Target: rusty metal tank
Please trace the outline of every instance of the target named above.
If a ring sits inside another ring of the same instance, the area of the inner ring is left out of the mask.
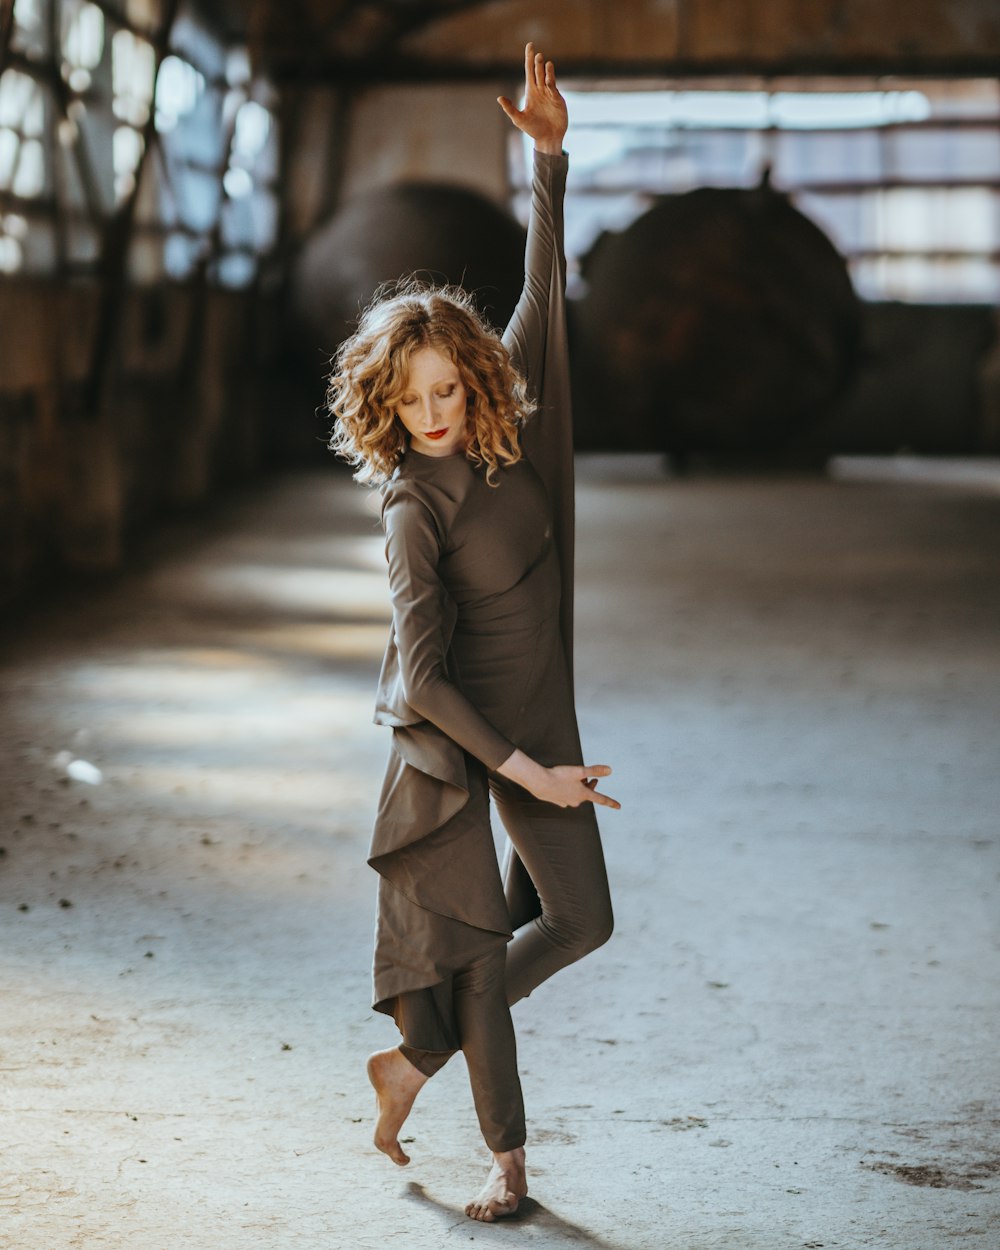
[[[774,448],[824,413],[851,380],[859,355],[860,309],[843,259],[823,232],[766,183],[754,190],[702,189],[662,199],[621,233],[602,235],[581,264],[587,290],[573,308],[574,392],[578,413],[578,441],[582,446],[662,450],[682,455],[691,452],[751,452]]]
[[[291,272],[291,295],[297,334],[305,337],[301,346],[314,362],[318,351],[329,353],[351,332],[361,311],[381,284],[411,273],[433,281],[461,285],[473,295],[479,307],[493,325],[503,327],[513,310],[522,284],[525,232],[511,215],[483,196],[459,187],[434,184],[407,184],[373,191],[350,200],[306,242]]]

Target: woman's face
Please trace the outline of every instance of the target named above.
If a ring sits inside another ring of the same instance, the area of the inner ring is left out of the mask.
[[[448,456],[464,450],[467,438],[467,394],[457,366],[450,358],[428,345],[411,354],[409,372],[403,392],[396,406],[397,415],[410,436],[412,448],[423,454],[436,457]]]

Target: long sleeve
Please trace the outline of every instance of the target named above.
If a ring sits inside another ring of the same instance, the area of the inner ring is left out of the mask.
[[[446,657],[449,641],[448,622],[455,619],[449,597],[438,573],[440,546],[434,520],[426,505],[406,491],[390,493],[383,510],[395,643],[403,700],[415,713],[436,725],[456,743],[483,762],[490,769],[495,769],[514,752],[515,746],[490,724],[447,676]]]
[[[533,395],[539,399],[543,388],[546,359],[546,341],[550,309],[558,317],[563,314],[562,301],[553,302],[553,293],[564,294],[566,277],[563,237],[563,202],[568,165],[566,154],[555,156],[534,152],[530,209],[525,258],[525,279],[520,298],[503,335],[503,341],[514,362],[527,379]]]
[[[572,669],[573,636],[574,520],[574,480],[572,419],[565,298],[566,266],[564,252],[563,203],[568,165],[567,155],[553,156],[534,153],[531,204],[525,262],[525,281],[522,293],[502,340],[526,379],[539,408],[525,428],[522,437],[523,450],[541,478],[549,496],[562,575],[561,628],[567,659]]]

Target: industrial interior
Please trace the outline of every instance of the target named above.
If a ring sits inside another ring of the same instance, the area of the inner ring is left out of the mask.
[[[428,0],[0,0],[0,795],[2,1225],[18,1248],[439,1249],[460,1238],[620,1250],[771,1250],[807,1246],[988,1250],[1000,1224],[1000,257],[1000,9],[994,0]],[[600,813],[618,925],[610,943],[515,1007],[534,1181],[514,1227],[469,1226],[455,1197],[481,1164],[464,1071],[450,1066],[407,1124],[415,1162],[401,1175],[372,1150],[364,1055],[393,1041],[391,1022],[369,1012],[374,874],[365,862],[388,741],[371,712],[391,619],[378,498],[327,450],[326,374],[375,291],[405,274],[464,286],[500,331],[522,291],[532,152],[496,103],[519,95],[526,40],[553,59],[569,109],[566,256],[577,483],[575,680],[585,755],[610,764],[621,811]]]

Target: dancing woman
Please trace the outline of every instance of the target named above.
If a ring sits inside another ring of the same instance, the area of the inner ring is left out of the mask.
[[[369,859],[379,876],[374,982],[375,1009],[394,1016],[403,1044],[370,1056],[367,1069],[378,1099],[375,1145],[399,1165],[408,1163],[397,1136],[420,1088],[459,1049],[465,1054],[479,1124],[494,1161],[485,1185],[465,1213],[486,1222],[512,1213],[526,1193],[524,1114],[509,1007],[557,971],[608,940],[613,917],[594,805],[620,806],[595,787],[612,769],[582,764],[572,684],[573,473],[564,308],[562,209],[567,163],[562,147],[568,117],[552,66],[528,43],[525,54],[526,91],[523,110],[501,96],[499,106],[535,146],[524,290],[501,340],[483,322],[460,289],[410,286],[370,307],[333,362],[328,399],[335,423],[330,446],[357,466],[356,478],[380,486],[394,623],[380,678],[375,720],[394,731]],[[490,792],[510,840],[503,872],[498,865],[489,822]]]

